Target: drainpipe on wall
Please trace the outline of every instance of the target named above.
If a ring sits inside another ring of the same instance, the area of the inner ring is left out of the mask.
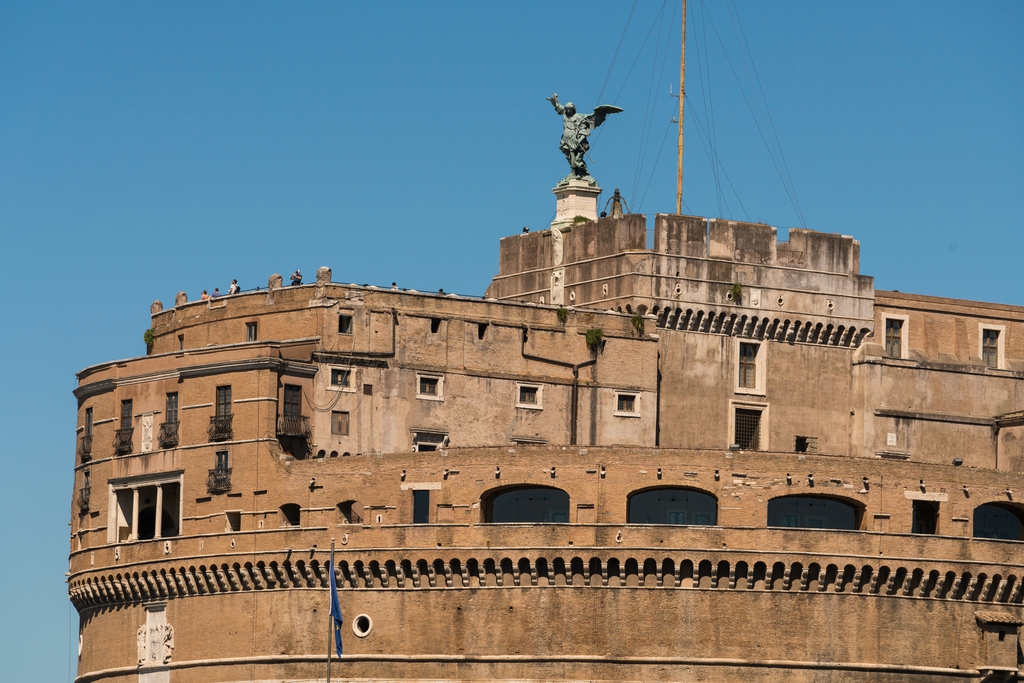
[[[535,361],[572,369],[573,373],[572,396],[570,410],[571,417],[570,440],[570,445],[576,445],[577,439],[578,390],[578,377],[580,368],[596,365],[596,358],[576,364],[527,354],[525,348],[528,336],[528,327],[522,327],[521,353],[522,359]]]

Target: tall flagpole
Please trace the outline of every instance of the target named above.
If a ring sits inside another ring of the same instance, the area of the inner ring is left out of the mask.
[[[684,119],[685,83],[685,55],[686,33],[686,0],[682,0],[682,28],[680,70],[679,109],[678,123],[679,127],[678,132],[677,198],[676,209],[676,214],[681,214],[682,202],[683,169]]]
[[[334,625],[333,616],[329,613],[329,617],[328,621],[329,625],[328,631],[327,654],[327,683],[331,682],[331,654],[332,642],[334,638]],[[335,543],[332,537],[329,564],[329,570],[332,574],[335,570],[334,557]],[[328,579],[328,590],[330,593],[333,582]],[[333,603],[334,595],[330,595],[329,605]]]

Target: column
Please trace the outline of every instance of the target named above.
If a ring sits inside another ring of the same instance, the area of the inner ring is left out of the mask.
[[[133,493],[132,518],[129,540],[133,541],[137,540],[140,497],[138,488],[132,489]]]
[[[156,485],[156,496],[155,527],[154,538],[160,539],[162,535],[162,523],[163,501],[163,489],[161,484]]]

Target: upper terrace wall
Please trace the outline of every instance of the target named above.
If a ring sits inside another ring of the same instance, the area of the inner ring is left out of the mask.
[[[788,242],[777,242],[777,230],[768,225],[660,214],[655,217],[654,250],[644,248],[646,217],[637,214],[573,225],[563,233],[564,255],[556,265],[557,237],[551,230],[503,238],[501,243],[500,268],[486,295],[502,300],[554,302],[563,290],[565,305],[634,313],[676,308],[726,308],[750,316],[777,315],[786,318],[869,329],[873,328],[873,279],[859,274],[859,243],[850,237],[792,228]],[[738,298],[733,295],[736,284],[744,289]],[[563,281],[553,286],[563,269]]]

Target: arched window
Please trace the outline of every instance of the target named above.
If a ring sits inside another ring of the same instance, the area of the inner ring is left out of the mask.
[[[637,492],[630,496],[628,503],[627,523],[634,524],[712,525],[717,524],[717,499],[712,495],[691,489],[665,487]]]
[[[769,527],[819,528],[827,529],[854,530],[860,529],[860,510],[853,504],[833,498],[809,496],[787,496],[769,500],[767,523]]]
[[[301,507],[297,504],[293,504],[292,503],[281,505],[280,510],[282,514],[282,526],[300,526],[300,513]]]
[[[979,505],[974,512],[974,522],[973,537],[978,538],[985,538],[1011,540],[1024,540],[1024,511],[1015,506],[997,503]]]
[[[484,501],[485,521],[496,523],[514,523],[518,522],[535,523],[569,523],[569,495],[564,491],[550,487],[521,487],[518,488],[501,489],[493,493]]]

